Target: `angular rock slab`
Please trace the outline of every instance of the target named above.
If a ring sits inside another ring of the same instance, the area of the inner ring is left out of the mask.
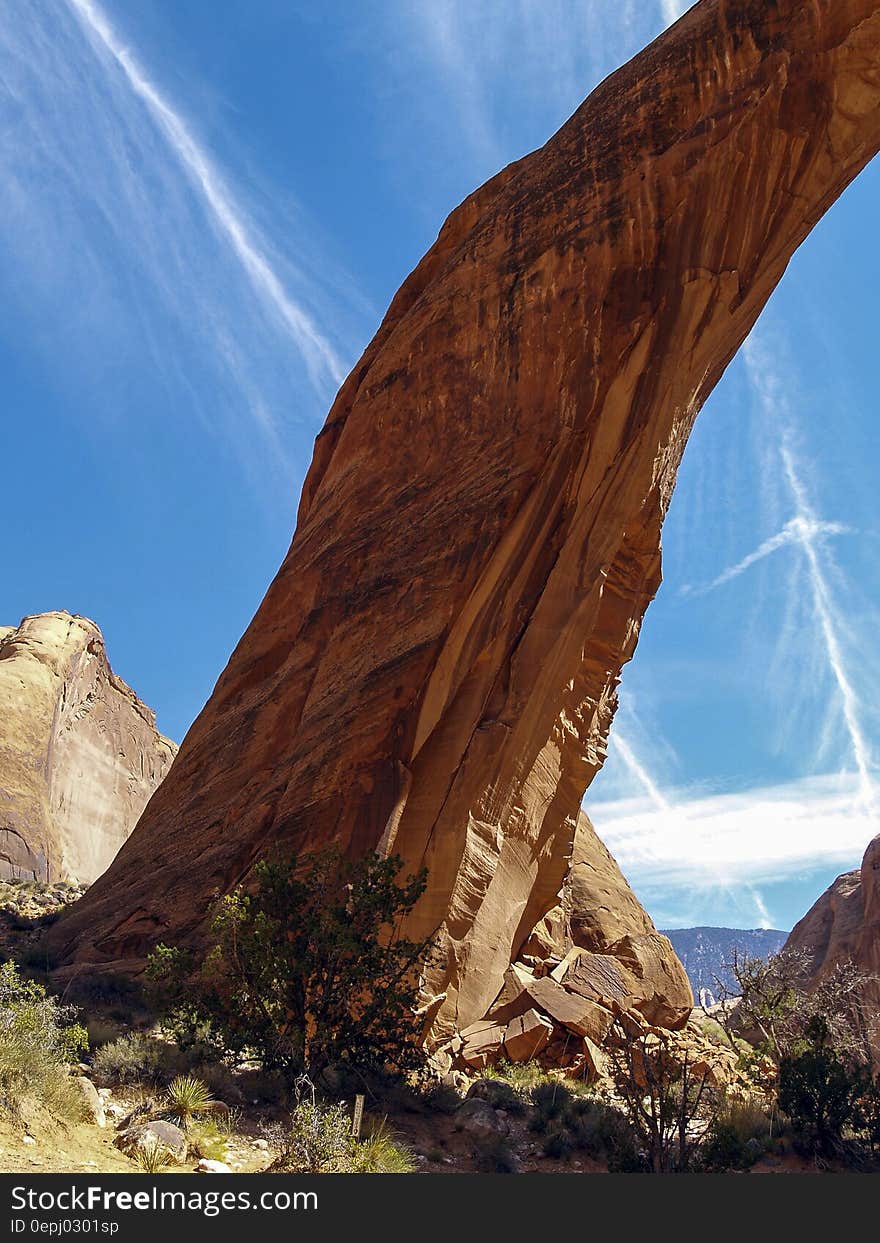
[[[799,243],[880,146],[880,0],[704,0],[630,63],[604,81],[545,146],[504,169],[451,213],[436,242],[396,295],[378,332],[338,394],[315,448],[289,553],[175,763],[113,867],[51,932],[51,949],[69,960],[138,971],[155,940],[203,945],[210,894],[232,887],[273,844],[304,851],[336,842],[349,852],[398,851],[412,870],[427,864],[430,883],[407,931],[435,935],[440,951],[424,982],[436,1041],[482,1017],[498,993],[508,964],[561,889],[584,791],[602,762],[621,668],[633,653],[643,615],[660,582],[660,531],[684,446],[699,409],[748,333]]]

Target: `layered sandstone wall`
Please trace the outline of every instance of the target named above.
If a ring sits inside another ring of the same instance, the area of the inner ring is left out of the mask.
[[[791,931],[783,952],[791,950],[804,955],[807,965],[807,988],[827,979],[839,967],[853,963],[866,978],[857,1001],[865,1015],[880,1016],[880,835],[868,844],[859,869],[839,876]],[[880,1064],[880,1034],[875,1025],[869,1034],[872,1056]]]
[[[199,942],[210,894],[240,882],[256,858],[278,844],[301,851],[336,842],[348,851],[393,850],[431,878],[411,931],[436,934],[442,952],[424,984],[437,1040],[486,1014],[524,940],[555,901],[566,874],[583,793],[603,760],[621,667],[633,654],[643,615],[660,582],[660,530],[683,449],[697,412],[752,326],[798,244],[880,146],[880,0],[702,0],[678,24],[598,88],[545,146],[506,168],[453,212],[430,251],[399,290],[375,338],[342,387],[316,444],[289,553],[163,784],[111,869],[51,932],[55,952],[82,963],[137,970],[155,940]]]
[[[110,668],[99,628],[88,619],[61,611],[26,617],[18,627],[0,628],[0,876],[20,875],[49,882],[67,878],[89,883],[104,871],[135,824],[149,798],[168,771],[177,747],[156,731],[154,714]]]

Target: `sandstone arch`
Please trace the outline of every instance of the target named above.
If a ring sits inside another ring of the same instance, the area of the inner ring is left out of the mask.
[[[153,940],[198,938],[209,892],[235,884],[270,843],[340,842],[350,851],[391,847],[432,870],[418,925],[439,931],[446,959],[425,986],[437,996],[435,1035],[480,1017],[497,993],[509,958],[561,887],[583,793],[602,761],[621,668],[633,653],[642,617],[660,582],[660,530],[682,452],[697,412],[754,323],[799,243],[880,146],[880,0],[702,0],[679,23],[600,86],[544,147],[505,169],[453,212],[430,251],[402,286],[372,343],[343,386],[320,433],[287,558],[158,792],[112,867],[51,934],[56,952],[81,962],[136,969]]]

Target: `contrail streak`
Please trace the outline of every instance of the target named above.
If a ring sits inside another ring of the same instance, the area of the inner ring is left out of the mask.
[[[748,890],[759,916],[761,923],[761,927],[769,929],[773,927],[773,922],[769,911],[759,891],[753,886],[749,886]]]
[[[802,546],[805,540],[814,540],[824,536],[851,533],[851,529],[842,524],[808,519],[799,514],[793,518],[775,535],[762,542],[756,549],[734,565],[725,570],[709,583],[700,587],[682,587],[682,595],[700,595],[705,594],[738,577],[752,566],[780,548],[793,544]]]
[[[815,530],[816,520],[797,470],[790,446],[783,440],[781,455],[786,478],[794,500],[798,518],[802,524],[799,544],[805,556],[815,611],[823,638],[831,671],[840,693],[843,718],[859,777],[860,799],[869,807],[874,801],[874,785],[871,773],[870,749],[861,726],[859,701],[846,670],[831,593],[817,552]]]
[[[667,799],[663,796],[656,784],[637,757],[633,749],[615,725],[611,738],[612,742],[626,767],[642,787],[658,811],[671,811],[671,806]]]
[[[204,199],[219,227],[226,236],[258,295],[273,308],[287,326],[304,359],[313,384],[319,388],[321,371],[326,370],[338,386],[344,378],[345,370],[331,345],[319,331],[307,313],[290,298],[266,257],[252,237],[244,216],[221,177],[179,116],[163,98],[131,54],[121,43],[104,15],[93,0],[67,0],[79,19],[101,42],[123,71],[133,91],[142,101],[160,127],[174,152],[194,182],[202,191]]]

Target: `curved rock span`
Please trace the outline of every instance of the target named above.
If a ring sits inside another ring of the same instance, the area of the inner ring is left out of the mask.
[[[642,617],[660,582],[660,528],[693,420],[810,229],[880,146],[880,0],[703,0],[667,33],[603,83],[545,146],[501,171],[450,215],[436,242],[396,295],[378,332],[341,389],[316,444],[289,553],[165,781],[111,869],[52,933],[56,953],[135,969],[154,941],[198,939],[209,895],[244,878],[255,858],[277,843],[301,850],[335,841],[353,853],[377,847],[429,867],[429,884],[411,931],[435,933],[442,951],[425,984],[436,1039],[483,1017],[500,990],[508,964],[561,889],[584,791],[602,762],[621,667],[633,654]]]
[[[101,631],[91,620],[61,611],[26,617],[17,628],[0,628],[0,875],[30,877],[47,882],[67,878],[89,883],[104,871],[136,823],[149,798],[169,769],[178,748],[155,730],[155,715],[109,667]]]

